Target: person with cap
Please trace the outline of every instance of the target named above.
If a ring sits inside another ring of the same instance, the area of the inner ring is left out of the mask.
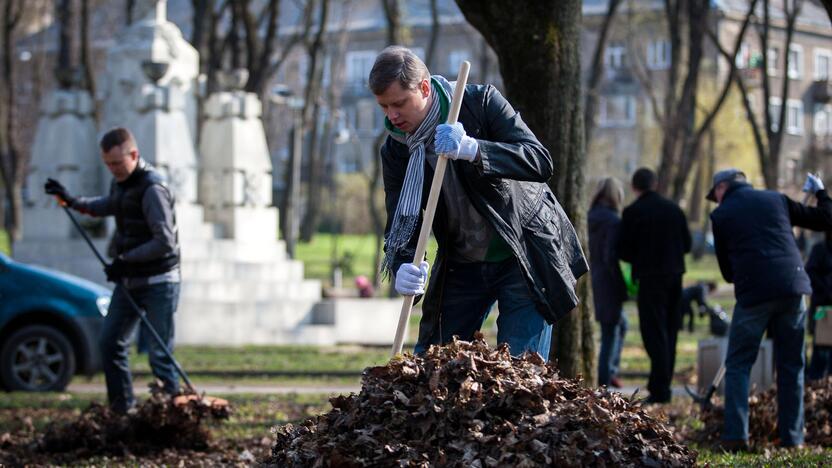
[[[814,194],[817,200],[817,207],[805,206],[776,191],[754,189],[747,181],[744,173],[737,169],[726,169],[715,174],[707,199],[720,204],[711,214],[716,254],[721,272],[726,281],[734,284],[736,303],[730,328],[726,359],[724,429],[722,435],[723,448],[728,451],[740,451],[748,448],[749,378],[764,332],[768,329],[773,335],[777,371],[778,431],[781,446],[794,447],[803,445],[804,332],[806,313],[802,296],[812,291],[792,229],[794,225],[817,231],[832,230],[832,203],[819,176],[808,174],[802,191]]]
[[[623,210],[618,243],[619,258],[632,264],[632,276],[639,284],[637,299],[640,332],[651,364],[648,382],[649,396],[646,403],[668,403],[671,399],[671,383],[675,366],[676,342],[681,321],[678,311],[682,288],[682,277],[685,271],[684,255],[691,250],[691,237],[685,215],[676,203],[661,196],[655,191],[657,180],[655,173],[648,168],[640,168],[632,175],[631,186],[637,200]]]

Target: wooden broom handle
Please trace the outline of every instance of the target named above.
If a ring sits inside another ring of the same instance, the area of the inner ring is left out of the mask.
[[[430,191],[421,227],[416,250],[412,264],[418,268],[424,257],[429,236],[447,163],[447,157],[441,155],[437,160]],[[460,66],[451,106],[446,123],[452,125],[457,122],[471,64],[467,61],[463,61]],[[392,351],[393,357],[401,353],[405,333],[414,301],[414,296],[404,296]]]

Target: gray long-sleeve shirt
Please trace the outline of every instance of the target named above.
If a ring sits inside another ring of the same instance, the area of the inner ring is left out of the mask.
[[[143,262],[155,260],[177,250],[177,239],[172,208],[173,200],[168,190],[159,185],[152,185],[145,192],[142,198],[142,210],[146,221],[153,236],[150,240],[122,254],[121,258],[126,262]],[[79,197],[73,203],[71,207],[83,213],[98,217],[111,216],[116,215],[118,199],[109,195],[94,197]]]

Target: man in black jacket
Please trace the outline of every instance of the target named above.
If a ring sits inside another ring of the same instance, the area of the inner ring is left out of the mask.
[[[495,301],[499,301],[498,342],[509,344],[512,355],[532,350],[548,358],[552,323],[576,307],[575,282],[588,268],[574,229],[545,182],[553,173],[553,159],[502,95],[491,85],[467,85],[457,125],[445,125],[455,85],[439,75],[431,76],[423,62],[405,47],[391,46],[380,52],[369,75],[369,85],[384,113],[388,136],[381,152],[387,219],[383,271],[395,275],[395,290],[404,295],[424,294],[429,264],[411,265],[438,153],[449,159],[432,228],[439,247],[422,309],[423,313],[415,352],[423,352],[429,345],[446,343],[455,335],[468,340],[481,327]]]
[[[832,202],[818,177],[809,174],[803,190],[816,195],[818,208],[808,207],[777,192],[753,189],[738,169],[728,169],[714,174],[713,186],[707,198],[720,204],[711,214],[715,247],[720,269],[726,281],[733,283],[737,301],[730,326],[725,379],[725,426],[722,436],[725,449],[734,450],[747,448],[749,376],[764,332],[768,329],[773,335],[777,369],[778,429],[780,444],[787,447],[801,445],[803,441],[804,331],[806,313],[802,297],[812,291],[792,229],[792,225],[819,231],[832,229]]]
[[[691,239],[685,215],[676,204],[655,192],[656,180],[655,173],[646,167],[636,170],[632,178],[632,187],[637,199],[623,211],[618,250],[621,259],[632,264],[632,277],[640,283],[637,300],[641,334],[651,365],[648,383],[649,396],[647,401],[651,403],[665,403],[671,400],[671,383],[675,364],[676,342],[681,321],[678,310],[682,286],[682,276],[685,271],[684,254],[690,251]]]
[[[129,340],[139,320],[127,297],[126,292],[146,311],[148,319],[165,343],[172,343],[174,327],[173,317],[178,301],[180,287],[179,248],[173,196],[164,184],[160,175],[140,158],[138,148],[132,134],[124,128],[117,128],[105,133],[100,142],[103,161],[114,177],[109,195],[76,199],[57,181],[49,179],[45,186],[46,192],[57,197],[69,207],[91,216],[116,216],[116,232],[111,246],[113,262],[105,268],[107,279],[116,284],[100,338],[100,344],[110,406],[117,412],[126,412],[135,404],[128,358]],[[176,394],[179,389],[178,376],[171,360],[155,340],[148,340],[149,361],[155,377],[161,380],[167,393]]]

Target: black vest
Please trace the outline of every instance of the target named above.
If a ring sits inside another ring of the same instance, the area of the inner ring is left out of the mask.
[[[153,236],[149,226],[144,217],[142,206],[142,199],[147,189],[154,185],[158,185],[167,190],[160,175],[147,166],[139,166],[134,171],[125,181],[114,183],[111,189],[111,196],[115,197],[117,205],[116,218],[117,231],[114,241],[115,253],[119,255],[151,240]],[[179,263],[178,234],[175,217],[173,196],[171,195],[171,210],[173,217],[173,229],[177,237],[177,247],[174,251],[160,258],[145,262],[131,262],[127,277],[148,277],[168,272],[177,267]]]

